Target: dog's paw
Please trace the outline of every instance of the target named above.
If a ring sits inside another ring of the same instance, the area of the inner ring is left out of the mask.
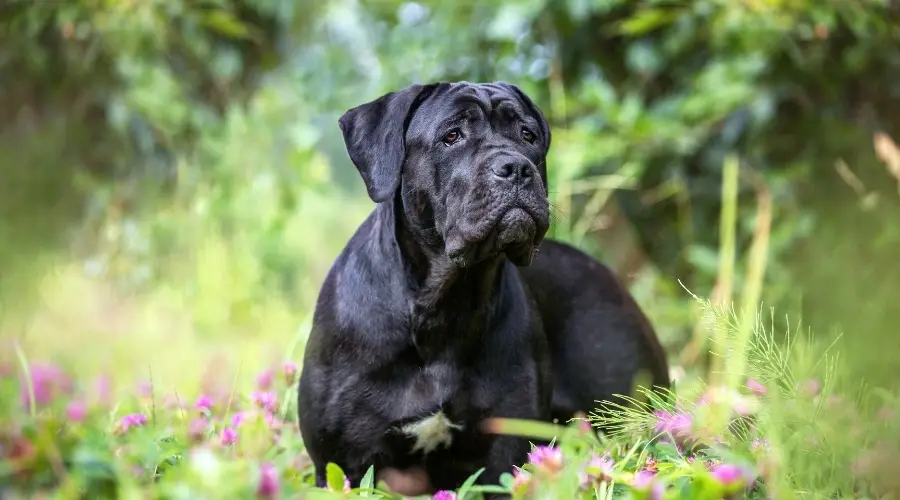
[[[378,472],[377,477],[379,482],[383,481],[391,492],[406,496],[411,496],[430,495],[434,490],[427,472],[422,467],[413,467],[408,469],[385,468]]]

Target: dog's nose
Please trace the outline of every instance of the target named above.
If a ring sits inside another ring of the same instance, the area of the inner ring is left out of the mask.
[[[533,170],[531,165],[529,162],[521,161],[509,161],[496,164],[492,169],[494,176],[500,179],[513,181],[524,182],[533,176]]]

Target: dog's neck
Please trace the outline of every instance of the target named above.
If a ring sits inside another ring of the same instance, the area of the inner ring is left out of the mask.
[[[488,328],[489,323],[502,305],[500,301],[504,273],[507,267],[506,256],[500,256],[480,262],[470,267],[460,268],[447,257],[441,245],[431,245],[434,229],[419,227],[407,219],[400,203],[383,203],[381,217],[390,217],[390,223],[383,226],[390,229],[383,234],[386,249],[396,255],[405,270],[412,297],[410,316],[410,329],[414,345],[425,360],[446,355],[465,356],[472,353],[472,349],[481,344],[481,336]]]

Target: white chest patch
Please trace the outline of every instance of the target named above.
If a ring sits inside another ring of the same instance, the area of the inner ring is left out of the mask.
[[[456,424],[449,420],[441,410],[436,413],[416,422],[408,424],[402,427],[401,431],[415,439],[415,443],[413,447],[413,451],[423,451],[426,455],[440,446],[448,447],[452,442],[452,430],[458,430],[462,429],[462,425]]]

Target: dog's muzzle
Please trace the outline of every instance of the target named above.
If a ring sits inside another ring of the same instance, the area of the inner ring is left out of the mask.
[[[497,249],[502,252],[509,250],[522,245],[533,245],[535,239],[536,227],[534,219],[524,209],[516,207],[511,209],[504,214],[498,224],[497,229]]]

